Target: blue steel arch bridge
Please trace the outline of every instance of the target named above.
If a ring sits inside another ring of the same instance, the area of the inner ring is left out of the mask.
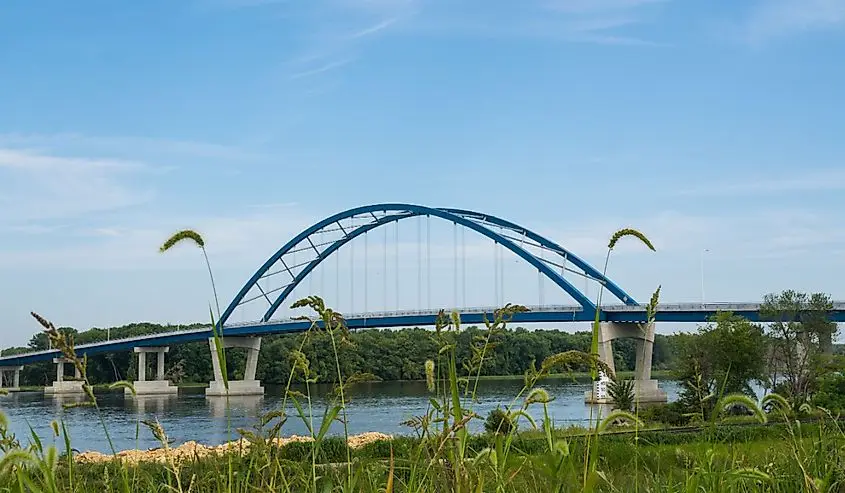
[[[345,247],[353,250],[349,260],[354,264],[354,246],[363,239],[364,252],[363,261],[367,261],[368,238],[377,230],[383,230],[384,298],[391,294],[397,299],[403,286],[399,280],[399,224],[411,223],[411,232],[416,224],[417,273],[416,292],[419,306],[424,298],[431,304],[431,222],[439,222],[453,227],[454,266],[453,309],[460,311],[463,323],[478,324],[506,301],[501,258],[507,254],[536,271],[539,285],[540,304],[528,306],[530,311],[514,315],[513,323],[556,323],[593,321],[597,311],[600,322],[623,325],[646,323],[646,307],[596,268],[551,239],[526,227],[489,214],[461,209],[428,207],[414,204],[386,203],[353,208],[318,221],[291,239],[267,259],[246,282],[223,311],[218,322],[226,339],[256,338],[264,335],[299,332],[308,329],[309,323],[280,315],[281,309],[290,306],[304,282],[317,276],[316,272],[334,259],[339,265],[339,251]],[[461,297],[466,302],[466,250],[465,237],[468,232],[493,244],[495,263],[493,268],[494,306],[461,306]],[[367,283],[372,281],[363,269],[363,312],[344,313],[349,329],[433,326],[440,309],[368,310]],[[147,348],[159,352],[159,360],[163,362],[163,348],[176,344],[208,340],[212,333],[210,327],[106,341],[77,346],[79,355],[133,350],[143,355]],[[759,320],[760,303],[660,303],[655,322],[706,322],[719,311],[730,311],[754,321]],[[39,361],[60,360],[61,354],[54,349],[0,357],[0,371]],[[395,286],[388,286],[388,232],[391,227],[394,234],[396,277]],[[585,287],[603,288],[604,298],[600,307],[578,286],[583,283]],[[544,285],[566,298],[567,303],[544,303]],[[845,322],[845,303],[836,303],[831,318],[838,322]],[[350,265],[350,291],[355,291],[354,276],[356,265]],[[338,297],[341,283],[338,277],[333,284]],[[259,316],[243,318],[246,310]],[[464,294],[459,296],[459,283],[463,286]],[[320,271],[321,286],[326,281]],[[459,272],[465,277],[459,281]]]

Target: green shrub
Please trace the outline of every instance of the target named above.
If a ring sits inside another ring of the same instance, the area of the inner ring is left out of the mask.
[[[648,423],[659,423],[674,426],[683,426],[689,423],[689,419],[684,415],[682,405],[678,402],[674,402],[667,404],[656,404],[641,408],[639,412],[639,418]]]
[[[486,419],[484,425],[485,429],[488,433],[508,435],[514,427],[513,423],[505,411],[498,407],[495,409],[491,410]]]
[[[634,392],[634,384],[633,380],[613,380],[608,385],[608,392],[614,403],[614,408],[624,411],[629,411],[632,409],[635,397]]]
[[[813,405],[824,408],[833,412],[845,411],[845,376],[841,373],[832,373],[818,380],[818,389],[813,398]]]

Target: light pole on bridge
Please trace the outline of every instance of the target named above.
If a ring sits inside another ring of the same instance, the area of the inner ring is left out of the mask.
[[[709,252],[709,249],[704,248],[701,252],[700,261],[701,285],[701,292],[702,306],[704,305],[706,300],[705,295],[705,288],[704,259],[705,253]]]

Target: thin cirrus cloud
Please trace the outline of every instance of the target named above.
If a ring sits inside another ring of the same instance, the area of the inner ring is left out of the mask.
[[[130,153],[134,155],[191,157],[224,160],[256,160],[265,157],[260,154],[231,145],[175,139],[166,139],[132,136],[99,136],[74,133],[36,134],[16,133],[0,134],[0,147],[33,148],[55,152],[77,152],[85,154],[95,153],[122,154]]]
[[[314,76],[340,68],[354,61],[353,57],[345,59],[338,60],[325,63],[315,68],[294,73],[289,76],[289,79],[294,80]]]
[[[441,0],[317,0],[304,8],[299,4],[278,4],[280,11],[290,10],[306,28],[307,36],[301,40],[304,48],[290,63],[289,79],[298,79],[332,73],[363,56],[366,43],[390,35],[423,38],[430,36],[539,38],[565,42],[617,45],[664,46],[662,42],[628,32],[653,18],[653,9],[670,0],[528,0],[521,2],[491,4],[477,0],[445,1]]]
[[[546,5],[551,9],[565,12],[576,13],[587,13],[628,10],[655,4],[665,3],[669,0],[549,0]]]
[[[623,29],[629,30],[654,19],[660,11],[654,9],[669,0],[527,0],[523,2],[499,3],[492,9],[490,4],[477,0],[465,0],[461,2],[449,2],[433,0],[422,4],[413,18],[397,27],[405,33],[423,35],[486,37],[537,38],[561,42],[631,45],[662,45],[663,43],[641,37]]]
[[[777,38],[814,31],[819,31],[845,28],[845,0],[760,0],[752,9],[745,25],[745,33],[748,40],[754,44],[762,43]]]
[[[845,189],[845,170],[839,169],[830,169],[809,172],[794,176],[770,177],[751,176],[736,180],[734,185],[722,184],[715,186],[704,186],[679,190],[676,194],[690,196],[732,196],[737,195],[742,196],[754,194],[758,195],[788,192],[817,192],[841,190]]]
[[[111,210],[138,204],[152,199],[152,192],[131,183],[148,168],[144,163],[111,159],[97,159],[54,155],[31,150],[0,148],[0,222],[21,224],[31,220],[67,218],[97,211]]]

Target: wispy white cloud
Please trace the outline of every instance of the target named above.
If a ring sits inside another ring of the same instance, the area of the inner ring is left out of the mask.
[[[157,216],[118,222],[105,222],[98,226],[63,230],[64,242],[41,242],[37,245],[24,248],[0,247],[0,268],[59,268],[109,270],[142,270],[151,268],[178,269],[194,262],[191,249],[183,248],[176,249],[166,256],[161,256],[158,251],[161,242],[175,231],[184,228],[191,228],[200,232],[208,243],[211,254],[221,261],[222,267],[243,262],[257,266],[264,261],[261,257],[268,255],[312,222],[312,218],[296,207],[277,207],[245,212],[234,215],[216,215],[202,216],[178,214],[166,217]]]
[[[523,2],[499,3],[492,6],[486,2],[467,0],[463,2],[447,2],[431,0],[423,3],[418,15],[401,26],[401,31],[409,33],[466,36],[535,38],[557,41],[584,43],[655,46],[664,44],[632,34],[631,30],[652,19],[656,12],[654,8],[669,0],[527,0]]]
[[[263,158],[261,154],[235,146],[186,140],[163,139],[135,136],[94,136],[74,133],[36,134],[6,133],[0,135],[0,146],[33,148],[48,152],[70,152],[103,154],[115,154],[130,153],[136,155],[171,156],[203,158],[225,160],[253,160]]]
[[[0,148],[0,223],[20,224],[29,220],[78,216],[89,212],[109,210],[138,204],[150,200],[153,195],[151,190],[131,184],[141,172],[152,170],[143,163],[105,159],[97,159],[43,154],[36,151],[4,148]]]
[[[572,13],[589,13],[628,10],[649,5],[667,2],[669,0],[547,0],[547,6],[552,9]]]
[[[396,22],[399,18],[394,17],[386,19],[375,24],[353,33],[350,37],[350,39],[355,39],[365,37],[379,32],[389,27]]]
[[[769,175],[734,177],[733,184],[723,183],[680,189],[675,193],[679,195],[698,196],[741,196],[771,194],[789,192],[797,193],[845,190],[845,169],[838,168],[822,170],[808,171],[792,176],[773,177]]]
[[[347,59],[339,60],[325,63],[315,68],[294,73],[288,77],[293,80],[316,75],[340,68],[354,61],[351,57]]]
[[[290,2],[292,0],[197,0],[196,5],[202,8],[221,9],[236,9],[256,7],[266,6]]]
[[[746,23],[745,31],[748,40],[755,45],[772,39],[806,32],[845,28],[845,0],[760,0],[752,9]]]

